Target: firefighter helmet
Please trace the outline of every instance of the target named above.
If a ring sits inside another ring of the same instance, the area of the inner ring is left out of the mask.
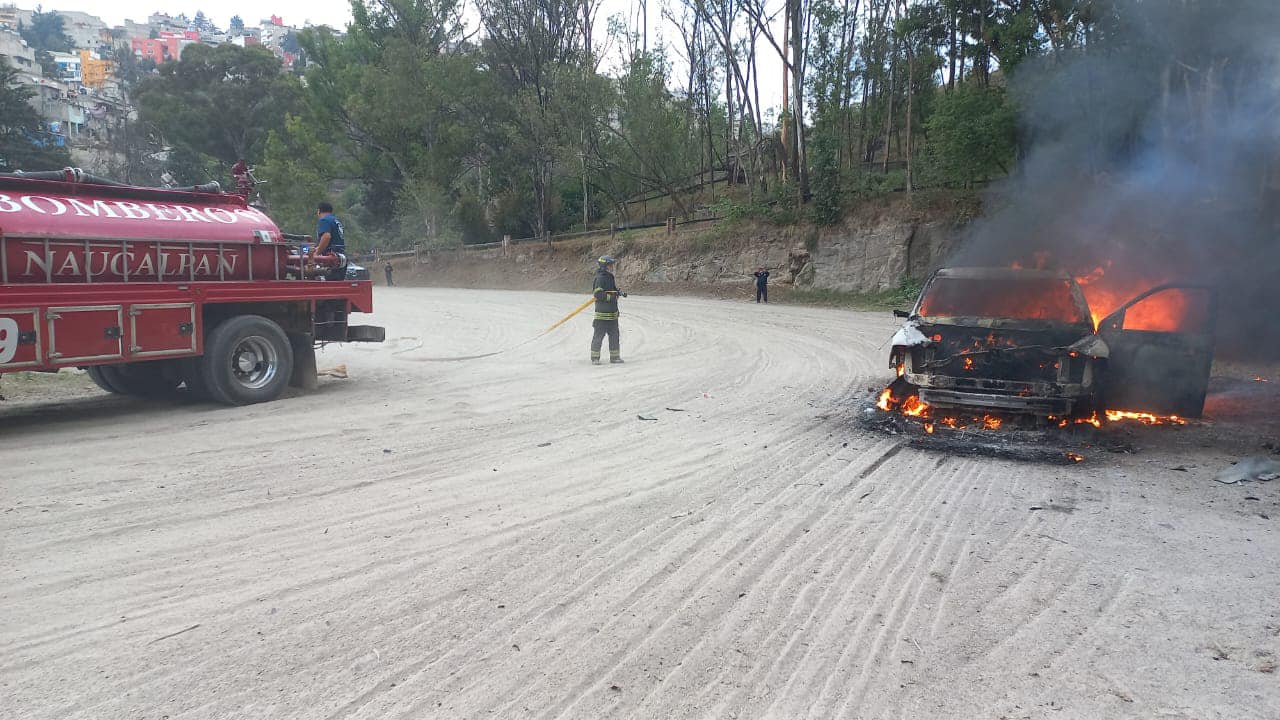
[[[611,256],[606,254],[598,258],[597,262],[599,266],[604,267],[610,265],[616,264],[616,259]]]

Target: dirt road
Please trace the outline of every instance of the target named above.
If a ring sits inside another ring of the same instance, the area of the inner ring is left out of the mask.
[[[623,309],[624,366],[589,366],[587,319],[489,359],[439,361],[510,347],[535,334],[578,303],[569,295],[393,288],[379,291],[377,321],[388,327],[388,344],[326,350],[319,365],[348,364],[350,379],[324,378],[320,391],[246,409],[111,397],[82,384],[42,402],[9,402],[0,414],[0,716],[8,718],[1025,718],[1280,718],[1280,483],[1225,486],[1211,481],[1230,451],[1178,441],[1174,450],[1099,457],[1074,468],[925,453],[857,428],[854,403],[882,381],[891,316],[674,298],[632,298]]]

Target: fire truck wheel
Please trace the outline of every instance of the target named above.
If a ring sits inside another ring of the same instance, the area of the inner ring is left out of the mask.
[[[284,331],[278,324],[264,317],[253,315],[242,315],[230,319],[216,326],[206,338],[206,351],[200,362],[200,375],[203,387],[215,401],[233,405],[244,405],[274,400],[281,394],[288,383],[293,363],[292,348]]]
[[[115,394],[123,394],[124,391],[111,383],[107,376],[104,372],[105,366],[91,366],[85,369],[87,374],[96,385],[105,391]]]
[[[156,397],[172,394],[178,387],[182,380],[173,372],[173,367],[169,361],[153,361],[149,362],[128,363],[95,367],[102,382],[95,380],[102,388],[110,387],[110,392],[143,397]]]
[[[201,373],[202,357],[193,357],[182,362],[180,371],[188,392],[192,398],[203,401],[213,400],[212,395],[205,384]]]

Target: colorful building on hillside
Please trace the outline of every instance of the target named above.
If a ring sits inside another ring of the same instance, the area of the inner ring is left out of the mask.
[[[180,58],[182,48],[195,41],[187,36],[187,30],[181,33],[169,32],[161,32],[157,38],[149,38],[135,37],[131,39],[131,48],[135,56],[139,59],[150,59],[158,65],[169,60],[176,60]]]
[[[82,82],[85,86],[96,89],[100,89],[106,86],[109,81],[113,80],[114,72],[114,64],[111,60],[101,59],[95,56],[95,52],[82,48],[79,52],[80,59]]]
[[[82,75],[81,60],[79,54],[70,53],[55,52],[51,54],[54,62],[58,68],[61,80],[72,83],[78,83],[82,82]]]

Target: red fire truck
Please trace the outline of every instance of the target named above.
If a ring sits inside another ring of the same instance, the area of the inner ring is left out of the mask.
[[[350,312],[372,312],[372,288],[367,271],[347,265],[344,257],[327,258],[320,268],[306,263],[294,236],[285,236],[265,214],[248,204],[244,195],[221,192],[216,184],[182,189],[141,188],[113,183],[72,170],[0,177],[0,373],[82,367],[101,388],[118,394],[157,395],[186,388],[196,396],[236,406],[278,398],[286,385],[315,386],[315,346],[328,342],[381,342],[383,328],[348,324]]]

